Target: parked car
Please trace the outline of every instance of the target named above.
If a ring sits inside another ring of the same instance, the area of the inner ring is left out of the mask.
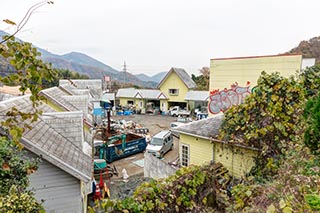
[[[161,158],[169,151],[173,149],[173,138],[172,134],[169,130],[165,130],[163,131],[162,131],[153,136],[150,142],[147,146],[146,150],[149,154],[150,153],[159,158]]]
[[[193,121],[191,118],[187,117],[178,117],[176,121],[171,123],[170,124],[170,131],[172,132],[173,136],[178,137],[179,137],[179,133],[176,130],[176,128],[184,125],[187,123],[189,123]]]

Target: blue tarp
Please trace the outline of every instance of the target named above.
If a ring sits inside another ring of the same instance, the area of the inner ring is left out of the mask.
[[[98,115],[102,116],[105,115],[104,110],[101,108],[94,108],[93,111],[93,115]]]

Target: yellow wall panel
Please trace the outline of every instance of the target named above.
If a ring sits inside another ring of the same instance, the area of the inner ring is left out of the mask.
[[[215,142],[214,144],[209,140],[204,139],[184,134],[180,133],[180,143],[185,145],[189,145],[189,161],[190,165],[202,165],[208,163],[213,160],[221,163],[229,170],[229,174],[239,178],[244,176],[245,174],[249,172],[254,165],[254,158],[259,152],[252,150]]]
[[[159,89],[162,92],[169,98],[169,102],[186,102],[184,99],[188,90],[187,86],[184,83],[180,78],[175,72],[171,72],[167,78],[162,84]],[[177,95],[170,95],[169,93],[169,89],[179,89],[179,94]]]
[[[211,59],[210,68],[210,92],[214,89],[219,89],[230,88],[230,85],[238,81],[239,86],[245,86],[248,80],[252,86],[255,86],[260,75],[263,70],[269,73],[274,72],[280,72],[283,76],[287,77],[294,74],[298,71],[300,71],[302,60],[302,55],[279,55],[277,56],[272,56],[250,57],[218,59]]]
[[[228,145],[220,143],[215,143],[215,146],[214,151],[215,149],[214,158],[215,162],[220,162],[228,169],[230,174],[239,178],[244,176],[245,174],[249,172],[254,165],[254,157],[258,154],[257,151],[242,148]]]
[[[207,163],[208,163],[213,160],[213,146],[209,140],[206,140],[201,138],[193,137],[188,135],[182,134],[180,134],[180,142],[184,144],[188,144],[190,149],[189,151],[190,153],[190,165],[201,165]]]

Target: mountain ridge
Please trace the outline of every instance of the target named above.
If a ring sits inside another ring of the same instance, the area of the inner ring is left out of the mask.
[[[117,82],[125,83],[129,82],[135,85],[150,88],[154,88],[157,86],[157,82],[153,81],[152,79],[148,79],[148,81],[144,81],[138,78],[134,75],[128,72],[123,73],[83,53],[73,51],[62,55],[55,54],[48,51],[42,48],[38,47],[33,44],[33,45],[41,54],[40,58],[44,61],[52,64],[53,68],[63,69],[67,69],[71,71],[75,71],[89,76],[89,78],[98,78],[102,79],[106,75],[110,76],[112,80],[119,81]],[[2,60],[1,64],[2,69],[8,69],[9,66],[5,60]],[[9,34],[1,30],[0,29],[0,37]],[[17,37],[16,40],[23,41]]]

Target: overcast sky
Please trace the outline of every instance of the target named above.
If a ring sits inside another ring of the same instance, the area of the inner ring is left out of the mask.
[[[167,71],[172,67],[184,68],[189,74],[198,74],[201,67],[210,65],[210,59],[214,58],[278,54],[285,52],[298,45],[301,40],[307,40],[320,34],[319,22],[320,18],[320,0],[157,0],[54,0],[54,4],[41,7],[32,15],[29,21],[17,37],[56,54],[64,54],[74,51],[86,54],[118,70],[122,70],[124,61],[128,64],[128,71],[134,74],[144,73],[150,76],[162,71]],[[32,5],[42,1],[32,0],[1,0],[0,9],[0,20],[9,19],[18,23]],[[15,28],[1,22],[0,29],[9,32],[13,32]]]

